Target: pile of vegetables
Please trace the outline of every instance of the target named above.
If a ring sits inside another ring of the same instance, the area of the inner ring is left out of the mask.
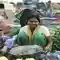
[[[52,51],[60,50],[60,27],[55,27],[51,29],[50,30],[50,31],[53,43],[52,46]]]

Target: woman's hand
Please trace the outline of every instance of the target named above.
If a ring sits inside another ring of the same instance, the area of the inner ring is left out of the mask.
[[[49,48],[50,47],[45,47],[44,50],[48,50]]]
[[[51,51],[51,47],[48,46],[44,48],[44,51]]]
[[[52,45],[52,43],[51,36],[47,36],[46,39],[47,37],[48,42],[47,46],[43,49],[46,50],[51,51]]]

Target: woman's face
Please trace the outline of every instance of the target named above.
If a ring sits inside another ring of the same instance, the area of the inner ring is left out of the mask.
[[[32,28],[36,28],[37,26],[38,24],[39,26],[39,22],[36,18],[32,18],[28,20],[28,25]]]

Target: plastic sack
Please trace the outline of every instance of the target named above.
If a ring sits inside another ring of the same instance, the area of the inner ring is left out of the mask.
[[[60,54],[59,56],[60,51],[59,53],[55,52],[53,53],[49,53],[47,54],[47,58],[50,60],[60,60]]]
[[[13,55],[19,55],[17,56],[22,55],[31,55],[39,52],[43,50],[42,49],[40,46],[36,45],[27,45],[23,46],[20,46],[12,48],[9,53]]]

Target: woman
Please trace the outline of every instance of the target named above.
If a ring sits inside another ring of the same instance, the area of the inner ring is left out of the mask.
[[[44,50],[46,50],[50,48],[52,44],[50,33],[47,27],[46,27],[42,25],[41,26],[40,20],[38,15],[35,15],[33,14],[27,18],[27,25],[21,28],[16,40],[16,43],[20,45],[32,45],[36,44],[41,46]]]

